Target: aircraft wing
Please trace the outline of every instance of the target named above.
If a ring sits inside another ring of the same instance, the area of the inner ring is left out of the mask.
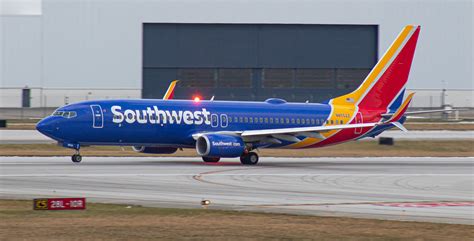
[[[325,137],[320,133],[335,130],[368,127],[372,127],[384,123],[363,123],[361,124],[350,124],[340,125],[322,126],[304,127],[288,128],[268,129],[256,130],[234,131],[229,131],[211,132],[214,134],[233,135],[240,136],[246,141],[252,141],[263,140],[274,143],[282,143],[278,140],[284,140],[292,142],[299,142],[300,140],[295,136],[302,136],[325,139]],[[197,133],[193,134],[193,138],[197,139],[201,136],[208,133]]]

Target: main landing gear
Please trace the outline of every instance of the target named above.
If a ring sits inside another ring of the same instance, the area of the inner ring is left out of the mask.
[[[73,155],[71,157],[72,162],[77,163],[81,162],[82,160],[82,156],[80,154],[79,149],[76,149],[76,153]]]
[[[240,156],[240,160],[243,165],[255,165],[258,163],[259,159],[259,157],[257,153],[253,152],[248,152],[246,153],[245,153]],[[203,161],[207,163],[216,163],[220,161],[220,157],[202,157]]]
[[[249,153],[244,153],[240,158],[240,160],[243,165],[254,165],[258,163],[259,157],[257,153],[253,152],[247,152]]]
[[[220,158],[221,157],[202,157],[203,161],[209,163],[215,163],[219,162]]]

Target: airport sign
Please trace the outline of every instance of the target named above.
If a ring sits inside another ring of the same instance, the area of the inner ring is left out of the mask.
[[[33,209],[36,210],[82,210],[86,209],[86,199],[84,198],[43,198],[41,199],[34,199],[33,205]]]

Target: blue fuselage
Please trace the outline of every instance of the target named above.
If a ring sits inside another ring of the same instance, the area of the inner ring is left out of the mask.
[[[82,102],[61,107],[55,112],[60,114],[50,116],[42,120],[37,126],[38,130],[59,142],[74,145],[112,145],[155,146],[194,147],[195,141],[192,135],[198,133],[226,131],[234,131],[272,129],[323,125],[330,115],[332,109],[331,105],[325,104],[299,103],[290,103],[277,99],[271,99],[264,102],[199,101],[183,100],[143,100],[113,100],[91,101]],[[283,146],[288,143],[282,143],[273,147]]]

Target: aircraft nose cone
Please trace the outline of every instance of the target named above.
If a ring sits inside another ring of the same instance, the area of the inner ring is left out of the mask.
[[[53,120],[50,118],[48,117],[41,120],[41,121],[37,123],[36,128],[39,132],[45,135],[50,136],[51,136],[54,127],[53,126]]]

